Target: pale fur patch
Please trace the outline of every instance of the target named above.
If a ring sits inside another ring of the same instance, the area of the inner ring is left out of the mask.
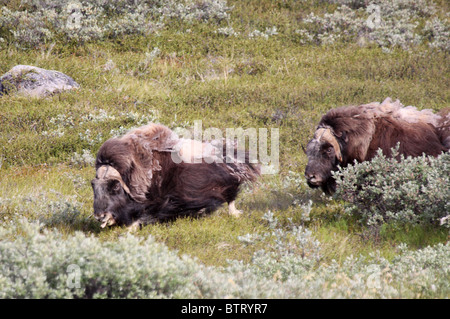
[[[175,144],[178,143],[179,139],[178,135],[165,126],[164,125],[151,123],[147,125],[134,129],[130,131],[121,138],[123,139],[130,138],[140,143],[144,149],[150,150],[165,151],[171,152]]]
[[[174,150],[180,158],[180,159],[186,163],[199,163],[203,159],[209,159],[212,161],[218,157],[218,155],[221,155],[215,147],[210,143],[196,140],[188,139],[180,139],[178,143],[174,146]]]
[[[389,115],[396,119],[404,121],[410,123],[416,123],[421,122],[430,124],[436,127],[441,119],[441,116],[433,113],[431,109],[418,110],[415,106],[405,106],[397,99],[394,103],[389,96],[382,103],[376,102],[368,103],[370,104],[361,105],[361,107],[365,108],[365,112],[371,114],[375,117],[383,117]]]
[[[116,222],[114,218],[110,212],[107,212],[105,216],[102,221],[101,228],[105,228],[107,226],[111,226],[115,224],[116,224]]]

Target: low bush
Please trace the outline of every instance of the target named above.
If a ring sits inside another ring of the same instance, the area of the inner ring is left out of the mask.
[[[97,40],[116,39],[129,35],[148,36],[163,31],[169,22],[176,19],[177,23],[212,23],[216,33],[228,37],[268,38],[281,33],[276,26],[266,27],[265,31],[257,30],[242,32],[233,27],[230,16],[233,7],[223,0],[149,0],[137,2],[133,0],[110,1],[98,0],[45,1],[23,0],[20,6],[12,4],[0,8],[0,46],[6,42],[21,48],[35,48],[47,43],[60,42],[67,44],[81,44]],[[363,43],[373,43],[388,52],[397,47],[408,50],[422,43],[426,43],[432,48],[448,51],[449,47],[447,40],[450,28],[447,16],[439,11],[437,6],[431,1],[423,0],[419,1],[409,0],[384,1],[378,0],[362,1],[350,0],[331,0],[320,3],[324,7],[335,5],[335,11],[320,14],[316,13],[313,6],[305,13],[303,18],[296,20],[293,32],[295,38],[302,43],[311,43],[328,45],[338,41]],[[225,26],[221,21],[227,21]]]
[[[448,217],[450,210],[450,153],[445,153],[435,158],[424,156],[414,158],[401,156],[399,162],[395,158],[398,154],[398,148],[393,148],[393,158],[388,158],[382,154],[381,149],[373,160],[354,164],[340,170],[334,174],[338,184],[336,196],[345,200],[348,204],[345,209],[347,213],[357,215],[363,223],[376,226],[388,222],[399,224],[442,224],[449,228]]]
[[[51,230],[38,223],[20,219],[8,222],[0,226],[0,298],[228,298],[431,298],[446,298],[450,292],[449,281],[450,245],[439,244],[412,252],[404,245],[398,246],[399,254],[391,262],[375,253],[367,257],[349,257],[341,263],[334,261],[327,263],[320,260],[320,243],[312,236],[310,231],[301,227],[282,228],[269,212],[265,217],[271,231],[272,242],[267,249],[256,252],[251,262],[247,264],[240,261],[231,261],[228,267],[206,267],[190,257],[178,255],[151,237],[143,238],[130,234],[121,235],[116,241],[103,241],[93,236],[87,236],[81,232],[66,237],[55,229]],[[242,239],[246,246],[258,239],[258,235],[249,235]]]
[[[137,2],[133,0],[107,1],[99,0],[83,0],[61,1],[47,0],[41,1],[25,0],[20,2],[20,7],[11,7],[5,6],[0,9],[0,39],[6,38],[19,47],[24,48],[36,47],[50,41],[61,40],[67,43],[82,43],[109,38],[115,38],[130,34],[139,35],[147,35],[153,33],[162,28],[168,19],[177,19],[189,23],[196,21],[220,21],[228,17],[228,12],[232,9],[222,0],[205,0],[201,1],[185,0],[181,1],[171,0],[149,0]]]
[[[384,51],[389,52],[392,48],[399,47],[405,50],[409,50],[419,44],[426,42],[433,48],[437,48],[445,51],[448,50],[448,42],[442,39],[448,39],[449,27],[448,20],[436,18],[437,8],[431,1],[423,0],[419,1],[407,0],[385,1],[375,0],[366,1],[344,0],[334,0],[330,2],[339,4],[334,12],[319,15],[312,12],[303,20],[304,28],[295,30],[301,42],[308,43],[330,44],[340,39],[347,41],[356,41],[361,44],[370,42],[382,47]],[[426,21],[426,27],[422,26],[424,19],[434,16],[432,20]]]

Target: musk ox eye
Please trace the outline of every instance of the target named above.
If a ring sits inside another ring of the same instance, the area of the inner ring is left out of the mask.
[[[120,191],[121,187],[120,182],[116,180],[112,180],[114,181],[110,181],[108,185],[108,189],[110,193],[118,193]]]
[[[327,156],[331,156],[334,150],[332,146],[329,147],[325,149],[325,153]]]

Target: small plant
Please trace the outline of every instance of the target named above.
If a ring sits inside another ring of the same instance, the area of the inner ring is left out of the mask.
[[[423,30],[426,38],[429,39],[429,47],[440,49],[447,52],[450,52],[450,40],[449,42],[450,34],[450,24],[435,17],[431,21],[429,20],[427,21]]]
[[[232,28],[234,27],[221,27],[223,28],[218,28],[216,31],[217,34],[226,36],[227,37],[234,36],[238,36],[238,33]]]
[[[153,64],[156,58],[161,55],[161,50],[157,47],[155,47],[151,52],[147,52],[146,51],[144,60],[140,62],[138,68],[141,74],[142,73],[147,73],[149,69]]]
[[[264,32],[258,31],[260,30],[255,30],[250,33],[248,37],[251,38],[256,38],[261,37],[267,40],[270,36],[273,36],[278,34],[277,29],[274,25],[272,28],[266,28]]]
[[[90,150],[83,149],[83,153],[81,154],[76,153],[78,152],[74,152],[70,159],[69,159],[71,164],[80,167],[94,166],[95,162],[95,156],[93,155],[92,154]]]

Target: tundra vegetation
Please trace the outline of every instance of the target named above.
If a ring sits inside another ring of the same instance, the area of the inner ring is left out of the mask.
[[[308,188],[303,175],[307,159],[300,146],[311,138],[322,115],[333,107],[381,101],[388,96],[410,106],[437,111],[449,105],[449,9],[447,1],[413,0],[377,1],[341,0],[319,1],[269,0],[225,1],[221,0],[73,1],[45,0],[0,1],[0,74],[20,64],[61,71],[79,83],[81,88],[42,99],[11,95],[0,96],[0,297],[70,298],[141,297],[180,298],[448,298],[450,294],[450,254],[448,221],[450,193],[448,154],[432,159],[421,157],[396,163],[379,156],[373,164],[363,163],[335,173],[341,188],[334,198]],[[149,225],[132,233],[125,227],[102,228],[92,216],[93,196],[90,181],[95,175],[94,158],[103,141],[150,122],[158,122],[172,128],[189,128],[200,118],[204,128],[280,128],[280,172],[262,177],[257,185],[244,188],[235,204],[244,213],[239,219],[228,215],[226,205],[208,218],[196,219],[183,218],[170,223]]]

